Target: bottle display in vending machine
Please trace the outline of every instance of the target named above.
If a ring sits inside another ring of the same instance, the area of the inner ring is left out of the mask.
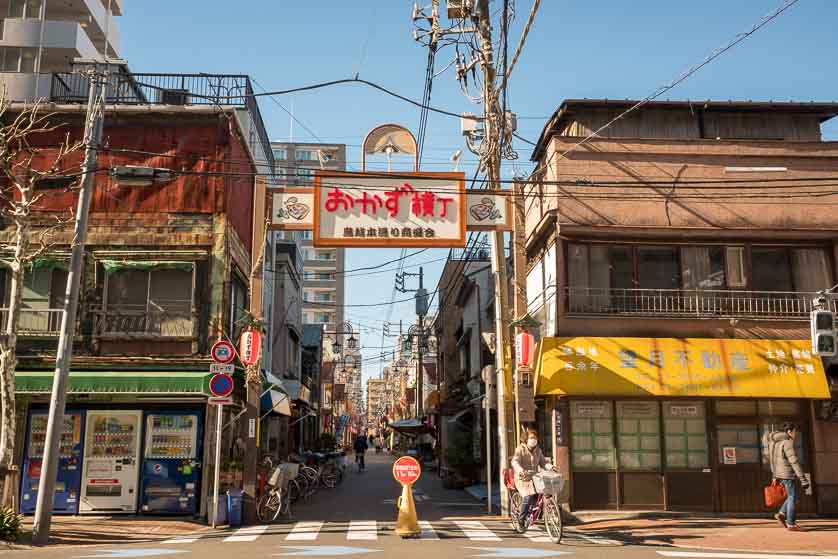
[[[67,410],[64,416],[59,449],[59,457],[53,509],[55,513],[77,514],[79,505],[79,494],[81,483],[82,459],[82,436],[84,420],[84,411]],[[21,511],[26,514],[34,513],[36,506],[38,489],[42,467],[42,461],[46,439],[47,419],[47,411],[29,411],[28,428],[21,484]]]
[[[141,510],[145,513],[158,513],[195,514],[198,510],[199,481],[201,477],[202,433],[203,413],[197,410],[191,413],[175,412],[147,412],[145,422],[145,442],[141,483],[142,501]]]
[[[137,495],[141,411],[96,411],[90,410],[87,414],[85,437],[84,472],[82,483],[79,512],[84,513],[115,512],[134,513],[137,508]]]

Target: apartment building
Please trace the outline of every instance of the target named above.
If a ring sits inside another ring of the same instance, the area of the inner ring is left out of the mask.
[[[528,311],[541,322],[541,340],[534,378],[540,441],[570,482],[570,504],[575,509],[634,508],[749,513],[763,511],[762,490],[771,473],[763,452],[766,435],[787,420],[800,425],[799,456],[814,479],[815,495],[802,497],[801,510],[833,515],[838,509],[838,454],[832,441],[838,440],[838,422],[831,410],[838,398],[836,361],[811,354],[808,319],[817,292],[837,283],[838,230],[833,188],[824,184],[838,173],[838,143],[821,140],[821,123],[838,115],[838,103],[652,102],[620,118],[634,101],[569,100],[562,103],[546,125],[531,156],[538,169],[525,188],[527,285]]]
[[[0,85],[6,86],[10,99],[17,101],[31,101],[38,98],[50,99],[53,93],[67,87],[56,75],[70,70],[73,58],[100,59],[106,56],[112,59],[118,59],[121,48],[121,41],[119,29],[114,18],[123,15],[123,0],[79,0],[72,2],[53,2],[45,0],[0,0]]]
[[[385,379],[370,378],[367,382],[367,396],[366,420],[368,431],[378,430],[381,426],[381,421],[385,414],[386,398],[387,387]]]
[[[287,237],[292,237],[300,241],[304,258],[303,277],[303,323],[322,325],[326,331],[337,331],[344,320],[343,307],[345,298],[344,291],[345,248],[315,248],[312,243],[312,231],[286,232]],[[275,167],[275,184],[279,186],[296,187],[308,187],[313,186],[315,172],[320,169],[339,171],[346,169],[346,146],[342,144],[271,142]]]

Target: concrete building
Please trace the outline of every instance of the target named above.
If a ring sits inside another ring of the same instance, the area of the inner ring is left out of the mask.
[[[74,58],[95,59],[119,59],[121,47],[120,33],[114,18],[123,14],[123,0],[82,0],[55,2],[44,0],[0,0],[0,67],[0,86],[6,86],[10,99],[17,101],[31,101],[39,98],[50,99],[53,91],[60,91],[69,87],[57,74],[69,72]]]
[[[616,120],[634,101],[570,100],[562,103],[544,128],[531,157],[538,167],[525,187],[526,310],[541,322],[540,354],[535,362],[536,422],[543,448],[570,481],[570,504],[573,509],[633,508],[748,513],[764,511],[762,490],[771,474],[763,452],[765,435],[789,420],[802,426],[798,453],[814,480],[814,495],[802,497],[799,511],[830,514],[838,513],[838,421],[838,374],[833,360],[811,354],[809,315],[817,291],[836,285],[838,244],[838,214],[831,201],[836,191],[823,185],[838,173],[838,143],[822,141],[820,124],[838,114],[838,103],[652,102]]]
[[[286,237],[292,237],[300,241],[304,258],[303,279],[303,323],[322,325],[326,331],[337,331],[344,320],[343,305],[345,300],[344,289],[345,250],[341,248],[313,248],[311,231],[287,232]],[[338,171],[346,170],[346,145],[340,144],[271,142],[275,167],[275,184],[279,186],[298,187],[312,187],[315,171],[322,169]]]
[[[367,382],[367,391],[366,424],[369,431],[377,430],[380,426],[380,421],[385,414],[386,396],[386,379],[369,378]]]

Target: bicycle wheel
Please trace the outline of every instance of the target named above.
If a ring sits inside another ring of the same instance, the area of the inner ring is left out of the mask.
[[[271,489],[262,496],[257,504],[257,516],[262,523],[271,523],[279,514],[281,505],[279,497],[275,490]]]
[[[552,542],[557,544],[561,541],[563,533],[563,526],[562,522],[561,509],[554,498],[545,499],[544,519],[546,531]]]
[[[301,497],[302,493],[302,489],[300,485],[296,479],[294,479],[289,481],[286,491],[287,499],[290,503],[294,503]]]
[[[320,472],[320,479],[322,484],[326,487],[331,489],[337,486],[338,480],[338,474],[335,468],[327,466]]]
[[[512,527],[516,532],[521,533],[521,526],[518,520],[519,520],[522,503],[522,496],[516,491],[511,492],[509,497],[510,501],[510,522]]]
[[[278,492],[278,494],[280,505],[278,509],[277,514],[275,518],[281,514],[286,516],[290,516],[291,510],[291,501],[288,494],[287,490]]]

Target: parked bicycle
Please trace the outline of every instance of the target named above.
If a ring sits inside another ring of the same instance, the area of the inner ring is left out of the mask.
[[[261,522],[268,523],[275,521],[281,514],[291,516],[291,492],[288,488],[297,475],[298,464],[290,463],[282,463],[274,466],[270,457],[264,457],[263,462],[270,472],[266,481],[266,490],[257,503],[257,517]]]
[[[563,491],[564,479],[559,473],[544,471],[534,475],[532,479],[537,497],[523,523],[518,522],[522,505],[522,498],[515,486],[513,469],[504,469],[504,482],[510,493],[510,513],[512,526],[515,531],[523,534],[541,518],[544,522],[546,531],[552,542],[557,544],[561,541],[563,534],[563,527],[561,507],[559,503],[559,497]]]

